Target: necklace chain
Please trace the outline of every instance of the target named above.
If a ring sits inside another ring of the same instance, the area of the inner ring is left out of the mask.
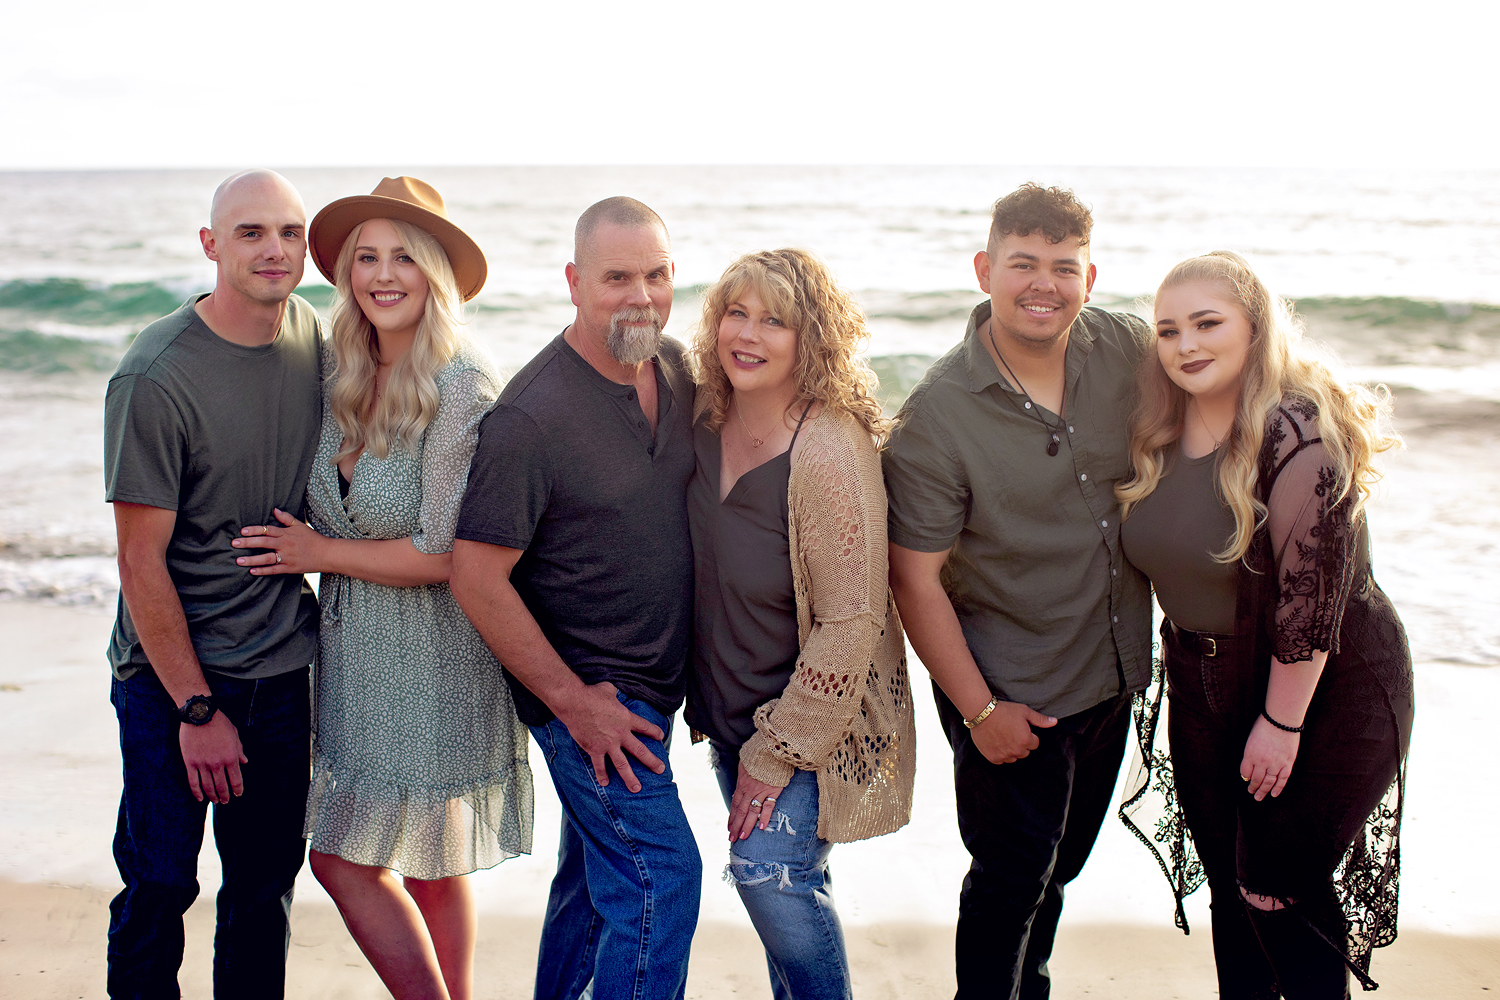
[[[1065,423],[1064,411],[1066,404],[1066,387],[1064,387],[1064,397],[1059,410],[1057,425],[1053,425],[1042,415],[1041,410],[1009,365],[1000,351],[993,335],[993,329],[987,332],[995,354],[1011,379],[1027,399],[1027,408],[1031,410],[1047,431],[1050,439],[1045,447],[1050,457],[1058,454],[1061,437],[1060,432]]]
[[[757,449],[765,443],[765,439],[756,436],[750,432],[744,420],[737,399],[734,406],[736,415],[746,435],[750,441],[753,448]]]
[[[1217,451],[1222,444],[1229,436],[1233,428],[1233,422],[1232,420],[1229,428],[1225,431],[1224,435],[1216,438],[1205,417],[1202,412],[1201,407],[1195,405],[1193,408],[1198,417],[1200,422],[1213,442],[1213,447],[1212,451]]]

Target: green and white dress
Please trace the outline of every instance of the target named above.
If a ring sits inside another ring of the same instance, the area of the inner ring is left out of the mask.
[[[314,761],[304,832],[314,849],[360,864],[390,868],[419,879],[449,877],[487,868],[532,848],[533,792],[526,727],[518,720],[501,668],[455,600],[448,583],[395,588],[335,574],[321,576],[321,628],[315,684]],[[325,536],[352,539],[409,539],[421,553],[450,552],[480,422],[497,397],[501,381],[488,359],[466,343],[437,377],[439,408],[413,452],[396,445],[383,460],[366,451],[358,460],[344,499],[334,458],[343,436],[328,404],[333,379],[325,381],[323,429],[307,492],[310,524]]]

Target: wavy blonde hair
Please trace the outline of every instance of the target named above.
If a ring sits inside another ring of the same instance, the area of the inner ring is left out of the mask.
[[[718,356],[718,330],[729,306],[748,287],[753,288],[767,308],[796,333],[797,353],[793,376],[798,391],[791,405],[815,401],[823,407],[853,417],[880,444],[891,428],[876,397],[878,378],[858,353],[869,339],[864,314],[853,298],[839,287],[824,263],[809,251],[792,248],[750,253],[733,262],[704,297],[702,317],[689,350],[698,387],[694,419],[708,413],[708,429],[717,432],[727,419],[732,386]]]
[[[411,350],[394,364],[382,395],[375,399],[375,380],[378,367],[378,343],[374,329],[353,295],[351,277],[355,251],[364,223],[354,229],[344,243],[335,264],[336,299],[332,309],[332,343],[336,381],[330,397],[331,410],[344,435],[344,443],[332,461],[336,466],[343,458],[366,449],[382,460],[396,444],[412,451],[439,407],[439,394],[434,376],[452,359],[461,342],[460,295],[448,257],[436,239],[413,224],[386,219],[396,230],[405,249],[429,283],[425,309]]]
[[[1210,283],[1225,291],[1239,305],[1251,326],[1251,342],[1242,375],[1239,403],[1218,469],[1218,493],[1234,515],[1236,529],[1225,549],[1212,555],[1219,564],[1239,561],[1248,553],[1254,533],[1266,520],[1266,505],[1255,498],[1259,455],[1269,420],[1286,399],[1304,399],[1316,406],[1319,435],[1339,478],[1338,502],[1354,492],[1351,521],[1359,516],[1381,474],[1374,464],[1375,455],[1401,446],[1401,438],[1386,430],[1391,404],[1390,391],[1382,385],[1373,390],[1344,380],[1329,352],[1303,340],[1301,322],[1288,302],[1272,294],[1242,257],[1231,251],[1217,251],[1181,262],[1168,273],[1158,291],[1191,283]],[[1156,488],[1166,469],[1167,450],[1181,439],[1188,395],[1171,380],[1157,357],[1154,333],[1149,348],[1138,372],[1139,401],[1131,420],[1130,449],[1133,477],[1115,487],[1124,517]]]

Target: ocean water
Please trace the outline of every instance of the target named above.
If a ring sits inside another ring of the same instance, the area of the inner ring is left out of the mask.
[[[1295,299],[1312,336],[1331,346],[1362,380],[1387,384],[1396,393],[1396,423],[1409,448],[1390,460],[1382,496],[1370,510],[1378,577],[1404,615],[1419,660],[1500,664],[1500,504],[1500,470],[1492,458],[1500,423],[1500,173],[1082,168],[590,168],[407,168],[444,192],[451,216],[485,248],[490,281],[475,303],[469,331],[507,370],[520,366],[567,323],[572,313],[562,276],[576,214],[596,199],[621,192],[644,199],[661,213],[673,233],[678,291],[668,332],[690,336],[701,291],[737,253],[773,246],[803,245],[821,254],[870,315],[870,355],[893,405],[958,337],[979,295],[971,259],[984,242],[990,201],[1027,179],[1072,186],[1094,209],[1095,304],[1138,310],[1167,268],[1184,257],[1222,246],[1246,253],[1274,288]],[[221,171],[0,173],[0,599],[112,604],[117,588],[111,515],[102,500],[101,411],[105,381],[131,335],[213,281],[196,236]],[[384,173],[376,169],[286,170],[313,211],[333,198],[369,191]],[[330,292],[311,266],[301,293],[322,307]]]

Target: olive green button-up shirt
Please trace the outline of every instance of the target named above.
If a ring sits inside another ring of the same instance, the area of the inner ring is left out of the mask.
[[[1002,375],[977,334],[991,315],[988,299],[972,310],[964,341],[935,363],[904,404],[882,459],[889,500],[889,541],[919,552],[951,551],[942,579],[978,667],[996,695],[1060,718],[1084,711],[1122,692],[1146,688],[1151,675],[1150,594],[1148,581],[1124,559],[1119,538],[1119,510],[1113,487],[1128,475],[1128,418],[1135,399],[1134,374],[1151,335],[1138,317],[1086,307],[1071,327],[1065,361],[1064,419],[1036,407]],[[1047,454],[1051,434],[1043,420],[1058,428],[1059,453]]]

